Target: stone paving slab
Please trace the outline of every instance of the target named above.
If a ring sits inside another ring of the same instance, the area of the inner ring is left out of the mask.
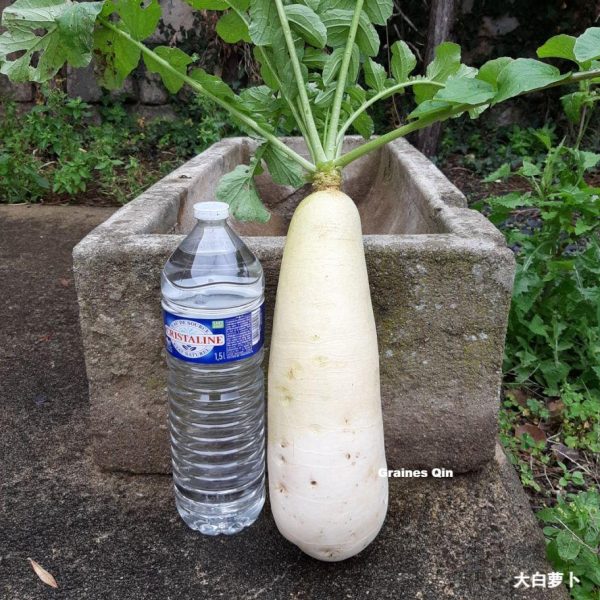
[[[95,469],[88,452],[88,399],[71,268],[71,248],[88,231],[107,216],[111,210],[79,207],[0,207],[0,407],[0,599],[7,600],[69,599],[78,600],[307,599],[458,599],[463,600],[566,599],[564,589],[521,592],[512,588],[513,577],[519,573],[547,572],[542,537],[517,478],[500,452],[494,462],[479,472],[448,479],[392,480],[389,516],[377,541],[359,556],[343,563],[324,564],[307,557],[279,536],[267,506],[255,526],[235,537],[205,538],[187,529],[175,513],[168,477],[103,474]],[[32,572],[26,557],[36,559],[56,577],[61,587],[55,591],[43,585]]]

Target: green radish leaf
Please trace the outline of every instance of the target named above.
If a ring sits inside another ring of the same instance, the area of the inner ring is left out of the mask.
[[[285,12],[290,24],[291,28],[308,43],[316,48],[323,48],[327,41],[327,31],[324,24],[316,13],[307,6],[299,4],[292,4],[285,6]]]
[[[563,560],[572,561],[577,558],[582,547],[578,540],[569,532],[565,530],[561,530],[556,538],[556,542],[559,555]]]
[[[306,47],[303,62],[308,68],[319,69],[323,69],[325,64],[330,56],[320,50],[309,46],[310,47]]]
[[[452,104],[442,101],[433,99],[431,100],[426,100],[420,103],[417,108],[408,115],[408,118],[413,119],[428,117],[434,115],[443,113],[453,108]]]
[[[427,68],[426,73],[427,78],[440,83],[444,83],[450,76],[457,74],[461,67],[461,50],[459,45],[450,42],[446,42],[439,45],[435,50],[435,58]],[[440,88],[426,84],[414,86],[414,92],[416,100],[419,104],[424,101],[433,98]]]
[[[489,108],[489,104],[484,104],[486,105],[477,106],[469,109],[468,112],[471,119],[476,119],[484,112]]]
[[[145,39],[154,33],[158,25],[161,15],[161,10],[160,6],[156,0],[152,0],[146,5],[138,0],[111,0],[122,21],[125,28],[134,39],[140,41]]]
[[[274,182],[279,185],[288,185],[294,188],[298,188],[305,184],[306,180],[302,168],[279,149],[271,144],[267,144],[262,157],[266,163],[270,174]]]
[[[576,41],[575,37],[568,35],[561,34],[551,38],[537,50],[537,56],[540,58],[557,58],[569,60],[574,62],[578,62],[575,56],[574,50]]]
[[[356,108],[360,107],[366,100],[367,96],[365,90],[359,85],[352,85],[354,86],[348,87],[347,92],[353,104],[353,107]]]
[[[366,140],[367,140],[373,135],[374,131],[374,123],[371,117],[366,113],[368,112],[363,112],[353,121],[352,126],[354,130]]]
[[[2,25],[8,30],[0,36],[0,71],[14,81],[30,81],[42,82],[51,79],[65,63],[80,68],[90,63],[93,44],[93,34],[95,21],[102,8],[102,2],[74,3],[61,0],[18,0],[5,8],[2,15]],[[7,60],[7,55],[14,52],[24,52],[17,59]],[[37,64],[33,67],[32,60],[37,55]]]
[[[250,0],[223,0],[228,4],[230,8],[233,8],[242,13],[248,10],[250,4]]]
[[[331,105],[333,101],[336,89],[336,85],[332,85],[323,90],[319,90],[314,100],[314,105],[320,108],[325,108]]]
[[[99,83],[108,89],[117,89],[121,88],[127,76],[138,66],[142,54],[138,47],[122,36],[106,28],[98,28],[94,34],[94,48],[96,52],[96,64],[101,74]]]
[[[233,44],[242,41],[247,42],[251,42],[248,25],[235,11],[231,10],[223,15],[216,24],[216,32],[225,42]]]
[[[323,70],[323,82],[325,86],[327,86],[335,81],[340,69],[345,50],[344,48],[336,48],[329,56]],[[347,81],[348,85],[353,84],[357,80],[360,67],[360,53],[357,45],[354,44],[347,76]]]
[[[494,99],[494,103],[498,103],[527,92],[542,88],[570,77],[569,73],[565,74],[561,74],[557,68],[545,63],[532,59],[516,59],[507,65],[500,73],[498,77],[498,92]]]
[[[434,100],[459,104],[476,105],[485,103],[495,96],[496,90],[492,85],[479,79],[461,77],[463,78],[451,78],[446,82],[446,87],[442,89],[435,95]]]
[[[394,78],[398,83],[403,83],[407,81],[410,75],[417,65],[417,60],[414,54],[408,45],[403,41],[397,41],[392,45],[391,50],[392,54],[391,61],[391,71]]]
[[[363,7],[363,9],[373,24],[378,25],[386,25],[387,22],[392,15],[394,6],[394,0],[365,0]]]
[[[240,165],[231,172],[222,177],[217,187],[216,194],[217,199],[229,204],[232,215],[237,219],[241,221],[252,221],[267,222],[270,218],[270,214],[263,204],[258,194],[254,180],[256,165],[255,160],[252,165]]]
[[[247,88],[240,93],[240,97],[243,102],[244,109],[251,114],[261,114],[267,116],[271,116],[279,109],[277,100],[273,97],[271,89],[265,85]]]
[[[334,48],[345,46],[348,37],[348,33],[353,17],[353,10],[332,9],[322,15],[322,20],[327,30],[327,41],[328,45]],[[376,56],[379,50],[380,41],[377,32],[363,11],[360,16],[359,25],[356,37],[356,42],[361,52],[367,56]]]
[[[174,69],[183,74],[187,73],[187,66],[192,62],[192,58],[182,51],[177,48],[172,47],[160,46],[153,51],[161,58],[168,62]],[[165,87],[172,93],[177,93],[183,86],[183,81],[150,56],[144,55],[144,61],[149,71],[160,75]]]
[[[266,47],[260,48],[255,46],[253,49],[253,55],[255,59],[260,66],[260,74],[265,84],[272,90],[278,90],[279,86],[275,74],[271,69],[264,59],[263,53],[267,57],[272,65],[274,63],[274,59],[271,50]]]
[[[576,40],[574,48],[574,54],[577,61],[583,63],[594,60],[600,59],[600,27],[593,27],[588,29],[580,36]]]
[[[371,22],[376,25],[385,25],[393,12],[393,0],[365,0],[363,4],[363,11]],[[353,12],[356,5],[355,0],[321,0],[318,10],[319,14],[323,15],[332,10],[339,9]]]
[[[368,18],[363,11],[360,16],[359,26],[356,37],[356,42],[361,51],[367,56],[375,56],[378,54],[380,46],[380,38],[374,26],[370,23]]]
[[[282,90],[289,99],[293,100],[297,97],[299,92],[293,67],[286,48],[286,44],[283,32],[280,28],[275,31],[273,38],[273,48],[269,54],[274,68],[281,83]],[[297,55],[301,62],[304,55],[304,41],[299,37],[294,40]],[[304,82],[308,80],[308,70],[305,64],[300,65]]]
[[[273,0],[251,0],[250,5],[250,13],[251,21],[249,29],[250,36],[253,43],[258,46],[267,46],[272,44],[276,34],[280,29],[280,22],[276,6]],[[280,48],[277,52],[281,52]]]
[[[230,87],[218,77],[207,73],[202,68],[196,68],[190,73],[190,77],[199,83],[207,91],[211,94],[223,100],[236,101],[237,97]]]
[[[435,57],[428,67],[426,73],[428,78],[436,81],[443,82],[460,69],[461,63],[461,48],[457,44],[450,42],[444,42],[435,49]]]
[[[316,13],[318,13],[320,7],[321,1],[322,0],[304,0],[304,4],[307,6]]]
[[[344,47],[348,36],[348,31],[351,25],[353,14],[352,10],[330,9],[321,15],[323,23],[327,29],[328,39],[328,45],[334,48],[339,47]]]
[[[489,83],[497,89],[498,83],[498,78],[500,73],[508,64],[512,63],[514,59],[507,57],[502,57],[488,61],[480,68],[476,78]]]
[[[365,78],[365,82],[369,88],[377,92],[380,92],[386,89],[387,75],[385,68],[375,62],[368,57],[363,66],[363,69]]]
[[[339,71],[344,54],[344,48],[339,47],[335,49],[328,57],[327,61],[323,69],[323,83],[326,87],[334,81]]]

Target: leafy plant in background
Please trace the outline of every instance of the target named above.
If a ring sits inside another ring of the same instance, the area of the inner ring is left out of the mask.
[[[556,507],[542,509],[538,514],[538,518],[545,524],[544,533],[549,541],[547,549],[549,559],[556,570],[565,574],[572,572],[579,580],[571,591],[574,600],[597,600],[600,595],[600,494],[596,488],[592,490],[575,494],[568,494],[566,498],[559,498]]]
[[[565,383],[572,381],[576,390],[600,391],[600,322],[598,310],[600,299],[600,248],[597,233],[600,229],[600,190],[586,183],[584,175],[600,162],[600,155],[560,145],[554,148],[548,145],[548,155],[540,166],[526,159],[515,172],[506,164],[489,177],[489,181],[516,174],[529,179],[533,191],[524,194],[516,192],[490,199],[490,220],[503,226],[508,242],[517,252],[518,261],[512,308],[510,317],[505,369],[514,376],[514,381],[519,384],[532,380],[540,384],[548,396],[557,396]],[[515,211],[527,215],[526,226],[522,227],[522,219],[513,219]]]
[[[524,158],[537,162],[547,154],[547,148],[541,139],[555,140],[555,125],[545,125],[541,128],[523,127],[516,125],[499,127],[483,120],[452,123],[445,130],[436,160],[441,166],[453,162],[454,157],[459,157],[461,168],[467,168],[483,178],[506,163],[516,168]]]
[[[3,103],[3,114],[0,118],[0,202],[64,201],[78,198],[96,198],[122,203],[127,201],[182,161],[194,156],[216,141],[223,134],[234,134],[239,132],[228,123],[224,112],[204,98],[198,97],[188,104],[176,107],[177,119],[156,119],[146,123],[144,119],[132,117],[122,105],[107,102],[100,107],[98,116],[94,117],[91,106],[77,99],[70,99],[58,90],[43,90],[44,103],[23,114],[19,113],[14,102]]]
[[[509,381],[521,389],[538,385],[546,396],[555,397],[550,403],[530,398],[519,402],[508,392],[500,416],[501,440],[524,485],[555,499],[557,503],[538,512],[547,540],[548,558],[556,570],[567,575],[571,572],[580,580],[570,592],[576,600],[600,599],[600,528],[599,495],[593,482],[589,490],[572,493],[596,480],[594,459],[586,463],[585,452],[591,452],[593,456],[600,452],[600,209],[600,190],[585,180],[600,162],[600,155],[580,149],[598,99],[596,93],[586,84],[561,99],[568,117],[574,125],[573,146],[554,142],[552,132],[546,128],[532,133],[546,149],[546,156],[525,157],[517,169],[507,162],[488,177],[488,182],[517,175],[529,180],[531,191],[494,197],[480,204],[492,221],[502,228],[517,257],[517,271],[507,339],[505,369]],[[544,432],[556,431],[553,443],[548,443]],[[529,432],[539,434],[535,441]],[[557,414],[551,415],[548,406]]]

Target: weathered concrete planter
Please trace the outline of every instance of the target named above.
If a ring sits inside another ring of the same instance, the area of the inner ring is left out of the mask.
[[[463,195],[425,158],[402,139],[373,155],[355,162],[345,175],[345,190],[357,201],[363,220],[366,254],[379,339],[383,405],[389,468],[447,467],[459,472],[475,469],[493,458],[504,338],[513,278],[513,258],[500,233],[480,214],[467,209]],[[89,234],[74,250],[74,264],[90,391],[94,458],[103,469],[139,472],[167,472],[170,464],[166,418],[165,366],[160,305],[160,271],[166,259],[192,225],[192,204],[211,198],[220,176],[248,158],[250,139],[231,139],[218,143],[159,182]],[[262,195],[273,208],[274,216],[267,226],[236,224],[263,264],[267,282],[267,348],[285,229],[301,194],[273,187],[266,175],[261,178]],[[348,138],[349,147],[360,141]],[[299,140],[288,140],[299,149]]]

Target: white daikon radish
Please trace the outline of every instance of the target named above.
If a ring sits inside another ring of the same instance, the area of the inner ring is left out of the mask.
[[[280,275],[270,353],[268,401],[268,467],[271,509],[280,532],[309,555],[328,562],[342,560],[361,552],[376,536],[387,514],[388,478],[379,476],[379,470],[386,468],[380,395],[378,348],[367,274],[359,214],[352,200],[337,189],[313,193],[303,201],[295,212],[287,237]]]

